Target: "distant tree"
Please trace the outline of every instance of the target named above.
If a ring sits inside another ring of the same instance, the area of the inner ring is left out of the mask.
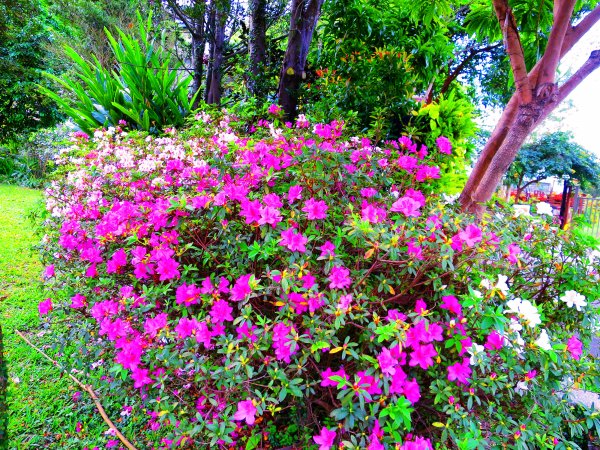
[[[517,198],[529,186],[549,177],[561,177],[567,174],[572,179],[578,180],[584,188],[594,188],[600,186],[600,163],[596,156],[572,141],[572,137],[569,133],[558,131],[543,136],[534,142],[524,145],[518,153],[507,173],[506,182],[517,187]]]

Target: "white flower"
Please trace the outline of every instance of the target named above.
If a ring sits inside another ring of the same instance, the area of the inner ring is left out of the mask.
[[[512,317],[509,327],[510,330],[517,333],[521,331],[523,327],[522,326],[517,319],[513,318]]]
[[[546,330],[544,328],[541,332],[539,337],[534,342],[537,346],[546,351],[551,350],[551,346],[549,337]]]
[[[526,324],[530,327],[534,327],[537,325],[541,324],[541,320],[539,312],[536,306],[527,300],[523,300],[516,298],[506,302],[507,309],[505,309],[504,313],[510,313],[514,314]]]
[[[509,291],[509,288],[507,284],[508,277],[504,275],[498,275],[498,281],[495,287],[497,289],[501,291],[503,295],[507,295]]]
[[[526,216],[530,216],[530,205],[515,205],[513,206],[514,210],[514,215],[515,217]]]
[[[480,286],[485,288],[486,289],[491,289],[491,284],[489,280],[485,279],[484,279],[480,282]]]
[[[549,203],[545,202],[539,202],[537,205],[537,214],[542,215],[546,215],[553,216],[553,209],[552,207]]]
[[[519,381],[516,386],[515,389],[515,390],[518,394],[523,395],[528,389],[527,383],[523,381]]]
[[[443,199],[445,204],[453,204],[458,198],[460,194],[449,195],[447,194],[442,194]]]
[[[568,307],[576,307],[577,311],[581,311],[581,308],[587,305],[585,297],[573,290],[568,290],[570,291],[566,291],[560,299],[567,304]]]
[[[472,292],[474,297],[475,297],[479,299],[483,298],[483,294],[479,291],[477,290],[473,290]]]
[[[482,360],[482,356],[486,355],[485,354],[483,345],[473,344],[470,348],[466,349],[471,356],[469,361],[471,365],[475,365]]]

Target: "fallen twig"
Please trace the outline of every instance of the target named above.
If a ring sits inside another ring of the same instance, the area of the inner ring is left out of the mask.
[[[110,429],[114,431],[119,440],[130,450],[137,450],[135,446],[129,442],[125,436],[119,431],[107,415],[95,392],[90,385],[86,385],[64,369],[60,368],[59,363],[50,357],[42,350],[35,345],[29,340],[19,330],[15,330],[15,333],[31,347],[60,369],[60,370],[66,374],[78,385],[89,394],[103,419]]]

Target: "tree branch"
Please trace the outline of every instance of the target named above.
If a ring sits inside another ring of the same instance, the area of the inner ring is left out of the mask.
[[[187,16],[183,12],[177,3],[173,0],[166,0],[171,9],[178,18],[182,21],[184,25],[192,35],[195,35],[195,29]]]
[[[527,104],[531,102],[533,98],[520,38],[515,19],[509,7],[507,0],[493,0],[493,4],[503,35],[506,51],[509,56],[511,67],[520,104]]]
[[[442,95],[447,92],[452,82],[460,75],[462,71],[469,62],[476,56],[481,53],[487,52],[499,47],[501,44],[495,44],[479,48],[471,49],[469,53],[464,60],[460,62],[458,66],[453,70],[445,80],[441,89],[438,95]],[[428,97],[428,102],[426,103],[431,103],[431,100],[429,100],[429,96],[433,97],[431,92]]]
[[[556,71],[561,58],[561,51],[566,34],[569,28],[571,18],[576,0],[555,0],[554,9],[553,25],[549,37],[547,46],[541,61],[541,67],[536,86],[536,92],[541,87],[550,84],[554,85],[555,81]]]
[[[559,87],[555,104],[562,102],[582,81],[600,66],[600,49],[592,51],[588,59],[563,85]]]
[[[561,57],[565,55],[596,23],[600,20],[600,3],[595,8],[582,19],[577,25],[570,27],[566,34],[561,51]]]

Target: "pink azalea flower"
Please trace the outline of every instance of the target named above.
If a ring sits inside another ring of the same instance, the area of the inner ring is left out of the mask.
[[[411,172],[416,168],[418,164],[418,160],[414,157],[405,155],[399,157],[397,161],[397,165],[401,168],[407,171]]]
[[[582,347],[582,343],[574,334],[567,342],[567,350],[575,360],[579,360],[582,354],[583,346]]]
[[[422,249],[419,245],[415,244],[415,240],[412,240],[407,243],[407,251],[408,255],[417,260],[423,260],[424,258],[422,254]]]
[[[226,300],[219,299],[213,304],[209,313],[214,323],[222,323],[226,321],[233,321],[232,313],[233,309]]]
[[[178,323],[179,324],[175,327],[175,331],[180,339],[184,339],[192,335],[198,327],[198,323],[196,319],[181,318]]]
[[[255,417],[257,410],[255,406],[252,401],[253,400],[248,399],[243,401],[238,402],[236,414],[235,412],[234,416],[234,420],[241,421],[245,421],[249,425],[253,425],[255,422]]]
[[[440,179],[440,171],[438,167],[435,167],[423,165],[418,167],[416,175],[416,181],[421,182],[431,179]]]
[[[392,381],[389,390],[390,394],[403,394],[404,386],[407,380],[407,376],[403,370],[398,366],[392,376]]]
[[[334,244],[329,241],[327,241],[318,249],[322,251],[321,252],[320,257],[334,257],[335,255],[335,251],[334,253],[335,248],[336,248]]]
[[[195,337],[197,342],[203,344],[206,349],[212,349],[212,344],[211,340],[212,338],[212,334],[209,329],[206,323],[202,322],[197,324]]]
[[[115,252],[111,258],[107,261],[106,272],[109,274],[113,273],[117,273],[119,269],[127,264],[127,257],[125,251],[121,248]]]
[[[47,297],[47,299],[39,303],[38,308],[38,310],[40,315],[45,315],[49,313],[53,308],[53,304],[51,299]]]
[[[319,445],[319,450],[330,450],[336,438],[336,433],[335,429],[331,430],[323,426],[319,435],[313,436],[314,442]]]
[[[414,377],[413,380],[405,383],[401,393],[408,399],[411,404],[415,404],[421,397],[419,385]]]
[[[419,210],[422,205],[417,201],[412,198],[405,196],[400,198],[395,202],[392,205],[390,209],[393,212],[400,212],[407,217],[418,217],[422,214]]]
[[[53,277],[55,274],[55,266],[52,264],[46,267],[43,274],[45,276],[43,277],[49,278]]]
[[[268,113],[272,115],[278,115],[282,110],[280,106],[276,104],[271,104],[268,109]]]
[[[474,247],[476,243],[482,241],[482,233],[480,229],[476,226],[470,223],[465,229],[459,233],[459,237],[463,243],[464,243],[470,248]]]
[[[415,312],[420,315],[425,315],[427,312],[427,306],[423,299],[418,299],[415,304]]]
[[[508,261],[512,263],[513,264],[517,264],[518,260],[518,257],[522,252],[521,248],[516,244],[512,243],[507,247],[509,252],[507,257]]]
[[[405,192],[405,197],[407,197],[411,198],[419,203],[421,207],[425,206],[426,202],[426,197],[421,191],[410,188]]]
[[[504,338],[494,330],[487,337],[486,342],[484,346],[487,350],[499,350],[503,348],[504,344]]]
[[[263,201],[265,205],[275,208],[281,208],[283,205],[278,195],[274,193],[271,193],[264,196]]]
[[[287,247],[290,251],[297,251],[301,253],[305,253],[306,249],[305,245],[308,240],[306,237],[301,234],[296,232],[295,228],[290,228],[281,232],[281,239],[279,245]]]
[[[83,308],[86,306],[86,297],[79,293],[78,292],[75,296],[71,297],[71,303],[70,307],[74,309],[78,309]]]
[[[231,291],[231,299],[235,301],[240,301],[245,299],[247,295],[249,295],[252,291],[249,282],[252,274],[248,274],[242,276],[237,279]]]
[[[281,222],[282,218],[279,210],[276,208],[266,206],[260,208],[260,217],[258,221],[259,226],[260,225],[270,224],[274,229],[280,221]]]
[[[158,260],[156,271],[160,275],[159,280],[164,281],[180,277],[180,272],[176,269],[180,266],[178,262],[171,258],[166,258]]]
[[[360,190],[360,192],[361,196],[365,198],[371,198],[377,195],[378,191],[376,189],[372,188],[364,188]]]
[[[328,206],[326,205],[325,201],[320,200],[316,200],[313,198],[308,199],[301,210],[307,213],[307,219],[310,220],[325,219],[327,215],[326,212],[328,210]]]
[[[200,296],[201,292],[199,288],[192,284],[188,285],[184,283],[176,289],[176,304],[183,304],[187,306],[198,303]]]
[[[391,376],[395,373],[396,369],[395,368],[398,362],[391,354],[390,350],[384,347],[380,353],[377,358],[381,371],[384,375]]]
[[[250,224],[261,221],[261,205],[259,200],[255,200],[251,201],[246,199],[242,199],[240,207],[240,215],[245,218],[245,223]]]
[[[141,388],[146,385],[153,383],[153,380],[148,376],[149,372],[147,369],[140,369],[139,367],[135,367],[132,371],[132,375],[131,376],[134,381],[134,388]]]
[[[144,328],[146,334],[151,338],[156,337],[160,330],[167,327],[167,313],[161,313],[154,317],[155,318],[150,318],[145,321]]]
[[[302,276],[302,288],[305,289],[309,290],[314,286],[316,282],[316,278],[312,275],[309,273],[307,273]]]
[[[303,187],[299,185],[292,185],[294,186],[290,186],[288,193],[288,203],[291,204],[296,200],[298,200],[302,198],[301,191],[302,193]]]
[[[445,309],[457,316],[462,316],[462,307],[458,300],[455,296],[449,295],[451,296],[445,296],[441,299],[443,300],[440,306],[441,309]]]
[[[338,288],[343,289],[348,288],[352,283],[350,276],[349,278],[350,271],[344,267],[334,266],[332,268],[328,279],[330,282],[329,287],[332,289]]]
[[[455,381],[459,384],[469,384],[468,379],[471,375],[471,369],[469,365],[469,358],[464,358],[462,363],[456,363],[452,365],[447,368],[449,381]]]
[[[413,345],[414,350],[411,354],[409,366],[413,367],[419,365],[422,369],[426,369],[434,364],[433,357],[437,356],[437,352],[432,344],[428,344],[424,345]]]
[[[449,139],[443,136],[441,136],[436,139],[436,145],[437,145],[440,152],[444,154],[451,155],[452,151],[452,145]]]

